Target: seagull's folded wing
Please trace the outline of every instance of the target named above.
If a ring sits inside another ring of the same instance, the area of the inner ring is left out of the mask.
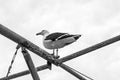
[[[54,41],[58,39],[58,37],[59,39],[61,35],[62,36],[68,33],[60,33],[56,32],[58,33],[54,33],[47,35],[49,36],[46,36],[45,40],[50,40]]]

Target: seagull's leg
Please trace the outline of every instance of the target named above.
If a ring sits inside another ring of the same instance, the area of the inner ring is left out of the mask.
[[[56,56],[58,56],[58,49],[56,49]]]
[[[58,49],[56,49],[56,57],[57,59],[61,56],[58,55]]]
[[[53,54],[51,55],[55,55],[55,49],[53,49]]]
[[[58,53],[58,49],[53,49],[53,54],[52,54],[57,60],[59,58]]]

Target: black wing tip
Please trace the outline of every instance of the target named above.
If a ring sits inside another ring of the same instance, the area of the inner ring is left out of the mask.
[[[75,40],[79,39],[81,36],[82,35],[78,35],[74,36]]]

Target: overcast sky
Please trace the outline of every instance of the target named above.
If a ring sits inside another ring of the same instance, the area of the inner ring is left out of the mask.
[[[45,49],[42,44],[42,37],[40,36],[35,36],[36,33],[42,31],[40,30],[46,29],[50,31],[51,32],[67,32],[73,34],[82,34],[82,37],[76,42],[62,49],[60,49],[59,54],[62,57],[73,53],[92,45],[105,40],[111,38],[120,34],[120,0],[0,0],[0,24],[2,24],[14,31],[16,32],[27,39],[28,39],[37,45],[51,53],[53,51]],[[100,49],[85,55],[79,57],[73,60],[71,60],[65,63],[66,64],[83,73],[87,75],[96,80],[120,80],[120,42],[117,42],[113,44]],[[4,77],[6,75],[8,67],[10,64],[10,62],[15,51],[15,48],[17,44],[8,39],[1,35],[0,38],[0,77]],[[39,77],[40,75],[41,80],[79,80],[59,67],[53,66],[53,70],[51,71],[47,70],[39,72]],[[11,73],[12,74],[28,69],[25,62],[20,50],[19,51],[12,68]],[[35,66],[39,66],[47,63],[46,62],[46,61],[38,56],[33,54],[34,53],[30,52],[33,60],[35,64]],[[15,80],[32,80],[32,79],[31,75],[27,75],[29,76],[26,76],[14,79]]]

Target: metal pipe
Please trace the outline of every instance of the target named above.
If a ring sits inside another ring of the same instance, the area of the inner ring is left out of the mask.
[[[25,70],[27,71],[23,71],[15,74],[10,75],[7,77],[0,78],[0,80],[7,80],[16,78],[30,74],[30,71],[29,70]],[[48,69],[48,65],[46,64],[47,65],[43,65],[36,68],[37,71],[39,71],[43,70]]]
[[[37,75],[37,70],[36,70],[33,62],[30,55],[26,49],[22,47],[22,52],[27,65],[33,78],[33,80],[40,80],[38,73]]]
[[[113,43],[120,40],[120,35],[117,36],[112,38],[99,43],[87,48],[72,54],[62,58],[57,61],[58,63],[59,64],[63,62],[65,62],[69,60],[73,59],[80,56],[90,52],[103,47]]]
[[[76,72],[68,66],[64,64],[63,64],[59,65],[59,66],[68,72],[76,77],[81,80],[88,80],[86,79]]]
[[[47,52],[44,50],[40,48],[39,47],[28,40],[24,38],[18,34],[12,31],[6,27],[1,24],[0,25],[0,34],[1,34],[6,37],[20,45],[21,45],[29,50],[33,52],[39,56],[49,61],[50,62],[54,62],[54,60],[53,56],[52,56]]]

